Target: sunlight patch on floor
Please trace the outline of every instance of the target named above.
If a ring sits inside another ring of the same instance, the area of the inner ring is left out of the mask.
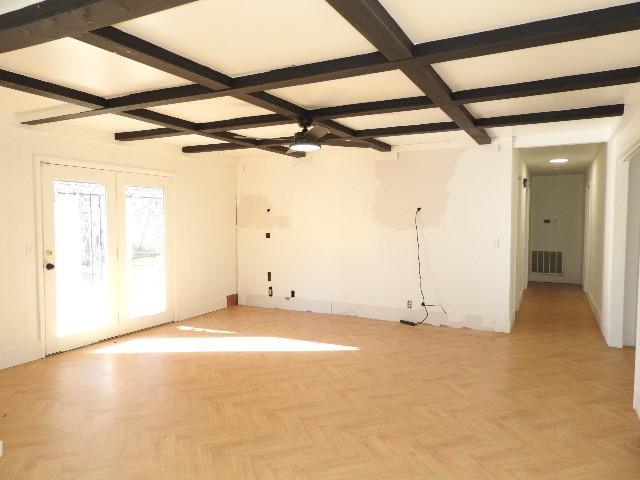
[[[179,337],[165,338],[148,338],[136,339],[99,348],[91,352],[98,354],[125,354],[148,353],[186,353],[209,352],[315,352],[338,351],[358,351],[357,347],[339,345],[275,337],[265,337],[253,336],[251,337],[228,337],[194,338]]]
[[[198,327],[184,326],[178,326],[177,329],[182,331],[186,331],[202,333],[225,334],[234,334],[237,333],[232,331],[218,330]]]

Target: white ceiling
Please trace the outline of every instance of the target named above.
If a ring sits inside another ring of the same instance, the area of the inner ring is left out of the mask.
[[[268,114],[273,112],[230,97],[216,98],[191,102],[187,102],[150,108],[152,110],[165,114],[177,117],[194,122],[210,122],[235,118]]]
[[[587,171],[600,145],[596,143],[589,144],[571,145],[519,149],[522,158],[528,168],[531,175],[579,174]],[[548,161],[556,158],[564,158],[568,159],[568,163],[564,164],[549,164]]]
[[[510,26],[555,17],[618,5],[633,3],[633,0],[620,1],[602,0],[537,0],[533,1],[495,0],[472,1],[466,0],[448,0],[444,2],[437,0],[380,0],[383,5],[414,43],[418,43]]]
[[[375,49],[323,0],[202,0],[120,24],[119,28],[229,75],[234,76],[371,52]],[[453,91],[640,65],[637,46],[640,42],[640,31],[437,64],[436,68]],[[0,68],[106,97],[190,83],[179,78],[72,39],[64,39],[0,55]],[[543,0],[524,2],[508,0],[486,0],[482,2],[419,0],[382,0],[383,4],[415,43],[465,34],[632,2],[609,0]],[[273,90],[269,92],[309,109],[363,102],[423,95],[400,71],[389,72]],[[478,118],[602,105],[627,101],[634,86],[627,85],[533,97],[472,104],[467,107]],[[227,97],[157,107],[152,110],[194,122],[207,122],[269,113],[270,111]],[[607,140],[619,119],[597,119],[585,121],[489,129],[491,136],[562,135],[575,136],[581,128],[596,141]],[[337,119],[349,128],[360,129],[450,121],[439,108],[415,111]],[[60,106],[62,102],[0,88],[0,111],[25,114]],[[151,128],[156,126],[115,116],[73,120],[70,124],[101,130],[121,131]],[[469,138],[461,131],[386,138],[381,139],[393,145],[436,144],[465,141]],[[295,124],[238,131],[244,135],[265,138],[292,134],[297,128]],[[215,143],[204,137],[180,136],[160,140],[173,145]],[[5,0],[1,3],[0,12],[24,6],[34,1]]]
[[[3,0],[0,6],[0,15],[5,13],[32,5],[40,2],[42,0]]]
[[[324,0],[235,0],[231,1],[202,0],[120,24],[119,28],[232,76],[239,76],[287,66],[303,64],[374,51],[373,47],[360,35],[331,7]]]
[[[454,91],[534,80],[634,66],[640,65],[637,48],[631,47],[640,44],[640,30],[623,33],[503,53],[478,57],[437,64],[435,68],[445,81]]]
[[[0,54],[0,68],[101,96],[112,97],[142,91],[187,84],[190,82],[79,41],[68,38],[58,40],[11,52]]]
[[[399,71],[385,72],[310,84],[272,90],[270,93],[307,108],[316,108],[380,100],[410,97],[423,95],[422,91],[415,86],[408,78]]]

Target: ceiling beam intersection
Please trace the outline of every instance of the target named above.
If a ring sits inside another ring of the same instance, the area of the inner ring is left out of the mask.
[[[233,87],[233,79],[219,72],[113,27],[107,27],[80,35],[77,39],[97,47],[190,81],[211,90],[223,90]],[[288,118],[296,122],[307,119],[311,119],[307,110],[285,100],[265,92],[255,92],[231,95],[238,99],[271,111]],[[318,119],[315,123],[329,129],[332,133],[347,138],[353,137],[353,131],[329,119]],[[390,151],[390,146],[373,139],[367,141],[371,147],[381,151]]]
[[[391,62],[414,59],[413,51],[414,45],[405,33],[378,0],[326,0],[333,8]],[[492,142],[486,131],[475,124],[472,116],[464,106],[454,102],[452,98],[452,92],[433,67],[426,63],[401,66],[400,70],[446,114],[479,144],[488,144]]]

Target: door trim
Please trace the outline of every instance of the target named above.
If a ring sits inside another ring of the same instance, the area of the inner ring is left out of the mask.
[[[173,307],[173,321],[176,321],[177,303],[177,295],[176,243],[176,197],[175,172],[157,169],[149,169],[130,166],[70,159],[45,155],[35,154],[33,158],[34,187],[34,201],[36,223],[35,228],[35,248],[37,291],[38,337],[40,348],[40,355],[29,360],[35,360],[46,357],[46,325],[44,277],[43,265],[44,261],[43,201],[42,188],[42,165],[46,164],[102,170],[108,170],[114,172],[133,173],[167,177],[171,194],[167,206],[167,237],[174,247],[174,251],[167,263],[167,280],[171,286],[168,294],[171,298]]]

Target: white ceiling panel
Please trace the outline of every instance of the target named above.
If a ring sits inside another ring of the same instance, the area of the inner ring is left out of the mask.
[[[160,139],[163,143],[167,143],[178,146],[201,145],[211,144],[224,143],[223,141],[198,135],[181,135],[183,136],[168,137]]]
[[[594,143],[589,144],[571,145],[531,148],[523,148],[519,149],[521,157],[529,169],[530,174],[534,175],[547,174],[576,174],[583,173],[588,169],[596,154],[600,144]],[[569,162],[565,164],[550,164],[548,161],[556,158],[566,158]]]
[[[600,0],[538,0],[534,1],[490,0],[475,1],[463,0],[447,0],[446,2],[434,0],[381,0],[381,2],[414,43],[419,43],[525,23],[629,3],[633,3],[633,0],[622,1]]]
[[[146,129],[157,128],[157,126],[146,122],[139,121],[116,115],[110,114],[84,118],[69,120],[62,123],[61,125],[68,125],[86,128],[91,128],[96,130],[112,132],[117,132],[133,130],[142,130]]]
[[[3,0],[0,4],[0,15],[11,11],[20,9],[40,2],[42,0]]]
[[[230,97],[215,98],[191,102],[187,102],[151,108],[150,109],[164,114],[173,116],[193,122],[207,122],[251,116],[268,114],[272,112],[263,108],[255,106],[243,101]]]
[[[18,113],[36,110],[40,110],[65,105],[63,102],[47,98],[2,87],[0,87],[0,110],[12,113]]]
[[[107,97],[190,83],[174,76],[73,39],[67,38],[7,53],[0,54],[0,68],[101,96]]]
[[[449,132],[445,132],[421,134],[397,136],[383,137],[378,139],[393,146],[411,145],[436,144],[445,146],[447,144],[456,144],[454,145],[464,144],[475,145],[475,143],[465,132],[459,131],[453,131]]]
[[[527,125],[508,127],[492,128],[487,130],[491,138],[510,137],[516,137],[516,145],[536,143],[535,138],[541,139],[544,145],[554,145],[572,143],[607,142],[621,121],[619,117],[608,118],[594,119],[575,121]],[[524,142],[523,138],[531,139]]]
[[[388,127],[407,125],[411,125],[451,121],[450,119],[443,111],[438,108],[432,108],[430,109],[416,110],[403,112],[390,113],[362,116],[338,119],[339,122],[351,128],[359,130],[364,129]]]
[[[234,132],[244,136],[263,139],[286,137],[292,137],[297,132],[301,130],[299,126],[294,124],[273,126],[239,130],[235,131]]]
[[[515,83],[562,76],[594,72],[640,65],[640,58],[637,47],[640,43],[640,30],[623,33],[509,52],[442,63],[434,66],[453,91]]]
[[[498,116],[571,109],[623,103],[633,90],[633,86],[616,86],[568,92],[486,102],[465,105],[475,118],[485,118]]]
[[[120,24],[119,28],[231,76],[239,76],[287,66],[303,64],[374,51],[373,47],[325,2],[318,0],[236,0],[232,1],[202,0],[196,2]]]
[[[277,89],[270,92],[275,95],[297,104],[306,108],[317,108],[380,100],[410,97],[424,95],[408,78],[398,71],[386,72],[323,82]]]

